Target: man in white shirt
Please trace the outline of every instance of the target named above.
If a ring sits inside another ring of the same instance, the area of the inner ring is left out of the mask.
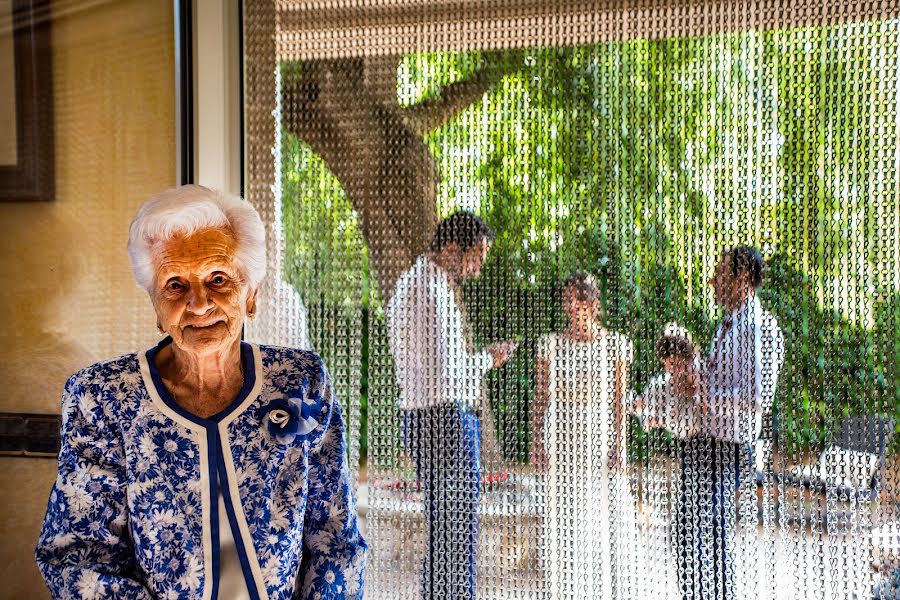
[[[423,569],[423,599],[475,599],[475,560],[478,532],[478,511],[480,499],[480,422],[474,411],[481,396],[482,382],[488,371],[507,362],[516,346],[515,342],[500,342],[474,354],[467,348],[464,316],[457,300],[459,286],[466,280],[480,276],[494,234],[481,219],[466,211],[459,211],[439,223],[430,247],[396,283],[386,314],[390,348],[394,360],[402,413],[404,443],[416,465],[417,476],[422,483],[428,532],[428,541]]]
[[[677,560],[680,587],[685,600],[713,598],[727,600],[734,599],[733,581],[734,567],[729,549],[735,521],[735,491],[742,477],[750,477],[753,468],[752,447],[761,430],[762,415],[771,409],[779,370],[784,358],[784,340],[775,318],[762,307],[755,293],[762,283],[763,259],[755,248],[740,246],[723,253],[710,282],[715,292],[715,300],[726,315],[717,329],[704,376],[698,384],[701,389],[684,392],[700,399],[701,426],[699,434],[685,443],[681,452],[680,491],[676,518]]]

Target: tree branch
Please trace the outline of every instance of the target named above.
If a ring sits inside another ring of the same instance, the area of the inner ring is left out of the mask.
[[[397,56],[377,56],[363,58],[363,82],[370,94],[381,102],[388,106],[397,106],[397,72],[401,57]]]
[[[404,113],[410,124],[421,137],[445,124],[470,105],[480,100],[486,92],[502,78],[503,73],[496,69],[484,69],[479,71],[471,78],[453,83],[443,88],[438,95],[404,109]]]

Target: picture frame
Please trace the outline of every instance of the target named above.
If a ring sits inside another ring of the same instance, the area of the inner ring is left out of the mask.
[[[0,40],[0,63],[3,77],[14,82],[14,86],[0,85],[0,93],[8,96],[0,100],[3,106],[12,108],[7,126],[3,127],[5,139],[0,156],[0,201],[48,201],[54,199],[55,183],[52,79],[51,13],[49,0],[6,0],[0,35],[8,39]]]

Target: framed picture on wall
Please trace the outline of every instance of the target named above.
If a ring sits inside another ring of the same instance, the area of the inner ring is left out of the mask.
[[[0,0],[0,201],[52,200],[54,195],[53,115],[50,22],[50,0]]]

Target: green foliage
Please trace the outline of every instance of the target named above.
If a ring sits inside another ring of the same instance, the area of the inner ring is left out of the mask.
[[[315,350],[322,355],[332,374],[337,395],[345,404],[361,394],[359,431],[352,431],[354,438],[359,440],[361,456],[367,452],[368,345],[367,328],[363,328],[361,344],[352,343],[368,315],[367,305],[361,301],[368,297],[367,250],[359,229],[358,218],[342,188],[321,159],[291,133],[284,133],[282,137],[282,195],[284,199],[282,218],[286,243],[283,268],[285,280],[298,290],[307,310],[310,342]],[[292,70],[284,67],[283,74]]]
[[[776,395],[775,411],[786,449],[795,451],[809,447],[822,445],[837,428],[842,418],[852,414],[886,413],[900,416],[900,381],[897,369],[897,341],[898,327],[896,295],[894,299],[895,306],[879,305],[874,328],[870,329],[850,323],[834,310],[820,307],[816,300],[812,279],[792,264],[789,256],[780,254],[771,258],[768,280],[760,295],[764,303],[777,318],[785,337],[786,356]]]
[[[521,461],[527,457],[534,372],[534,344],[540,335],[566,326],[557,297],[562,280],[576,268],[600,275],[608,326],[627,335],[635,343],[636,359],[630,382],[638,390],[660,369],[653,352],[654,341],[667,321],[684,323],[705,348],[719,319],[707,283],[721,249],[741,242],[758,246],[769,259],[771,269],[761,297],[784,329],[788,354],[775,399],[783,445],[791,451],[823,443],[845,414],[883,412],[900,416],[900,283],[896,275],[897,175],[890,166],[897,151],[897,21],[664,40],[636,40],[582,47],[506,52],[435,53],[406,56],[398,72],[398,97],[402,106],[435,96],[442,86],[493,70],[504,75],[485,97],[426,138],[441,173],[436,211],[442,216],[461,206],[477,211],[498,233],[483,277],[467,286],[464,293],[480,345],[517,336],[526,342],[510,364],[490,375],[489,388],[505,453]],[[364,302],[370,318],[381,319],[380,302],[364,290],[352,298],[324,278],[301,282],[305,268],[347,282],[365,276],[368,263],[351,207],[310,152],[286,135],[284,151],[285,218],[295,281],[305,295],[330,303]],[[632,426],[632,452],[640,459],[652,442]],[[388,377],[370,383],[371,394],[392,401]],[[381,326],[367,344],[386,353]],[[306,205],[301,212],[287,207],[298,200]]]

